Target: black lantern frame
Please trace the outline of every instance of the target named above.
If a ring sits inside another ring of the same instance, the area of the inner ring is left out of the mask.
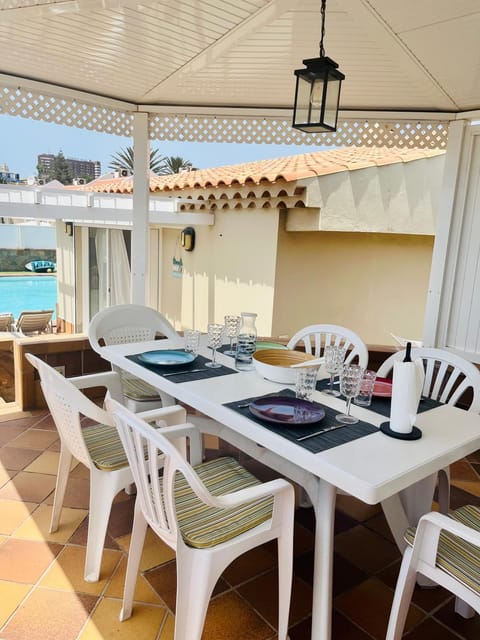
[[[303,60],[306,69],[298,69],[294,71],[296,78],[295,100],[292,126],[297,129],[312,133],[336,130],[340,97],[341,85],[346,76],[338,69],[338,64],[325,55],[324,47],[326,0],[322,0],[321,7],[322,24],[321,28],[320,57],[316,58]]]

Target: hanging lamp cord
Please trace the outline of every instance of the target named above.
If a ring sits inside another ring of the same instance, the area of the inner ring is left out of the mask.
[[[321,0],[321,29],[320,50],[320,57],[325,57],[325,51],[323,41],[324,43],[325,30],[325,26],[326,4],[326,0]]]

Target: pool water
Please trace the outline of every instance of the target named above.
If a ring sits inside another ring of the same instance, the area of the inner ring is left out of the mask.
[[[57,297],[57,280],[55,276],[4,276],[0,278],[0,313],[12,313],[16,319],[22,311],[56,309]]]

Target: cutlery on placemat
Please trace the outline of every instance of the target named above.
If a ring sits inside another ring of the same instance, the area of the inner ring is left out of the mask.
[[[329,427],[325,428],[319,431],[297,438],[296,439],[297,442],[299,442],[322,434],[330,431],[338,429],[349,425],[345,424],[338,424],[340,425],[336,425]]]
[[[162,373],[161,375],[164,377],[179,375],[186,375],[191,373],[195,373],[199,372],[206,371],[205,369],[191,369],[191,370]]]

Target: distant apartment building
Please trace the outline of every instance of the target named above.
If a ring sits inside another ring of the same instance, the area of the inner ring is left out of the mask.
[[[0,164],[0,183],[18,183],[20,180],[20,176],[18,173],[10,172],[9,167],[5,164]]]
[[[88,180],[92,180],[101,176],[101,165],[100,161],[82,160],[77,159],[65,158],[66,162],[69,167],[72,179],[75,180],[86,178]],[[49,175],[53,171],[55,155],[51,154],[38,154],[37,159],[38,175],[40,179]]]

